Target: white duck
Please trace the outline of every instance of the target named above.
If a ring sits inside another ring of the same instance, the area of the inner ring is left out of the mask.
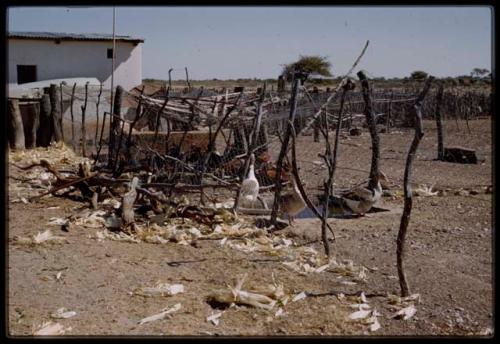
[[[387,177],[381,172],[375,176],[376,185],[374,189],[367,187],[358,187],[343,194],[341,196],[342,203],[352,210],[353,212],[362,216],[371,209],[376,202],[378,202],[381,197],[382,193],[382,189],[381,182],[388,183]]]
[[[260,185],[255,175],[255,167],[254,169],[255,157],[252,153],[250,157],[250,162],[249,171],[246,179],[242,181],[240,192],[240,198],[247,202],[251,202],[252,203],[256,201],[259,193],[259,189]]]
[[[287,214],[290,226],[293,226],[294,220],[296,215],[300,213],[307,206],[304,200],[301,195],[297,185],[295,177],[292,177],[293,186],[292,191],[281,195],[280,200],[280,208],[282,212]]]

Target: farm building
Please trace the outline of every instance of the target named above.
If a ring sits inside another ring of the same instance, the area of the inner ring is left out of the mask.
[[[103,87],[107,89],[111,88],[111,79],[113,48],[113,39],[111,34],[84,34],[41,32],[8,32],[8,83],[20,84],[29,83],[43,80],[82,77],[94,77],[104,84]],[[115,35],[115,48],[114,85],[121,85],[126,91],[142,83],[142,44],[144,39],[129,36]]]

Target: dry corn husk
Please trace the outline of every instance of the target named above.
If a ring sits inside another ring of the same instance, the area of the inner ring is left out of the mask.
[[[272,299],[268,296],[248,291],[241,290],[244,282],[245,282],[247,275],[246,273],[242,278],[239,279],[234,287],[229,285],[228,286],[229,290],[218,291],[211,293],[208,297],[209,300],[213,300],[220,303],[230,304],[242,304],[252,306],[257,308],[261,308],[269,310],[273,308],[277,301]]]
[[[156,296],[171,296],[180,293],[184,293],[184,286],[181,284],[177,284],[159,283],[153,287],[144,287],[136,288],[133,292],[133,294],[147,297]]]
[[[423,184],[424,185],[420,185],[415,191],[415,194],[418,196],[422,196],[426,197],[439,195],[437,194],[440,192],[436,191],[432,191],[434,184],[430,185],[430,186]]]
[[[104,230],[96,232],[95,236],[93,237],[95,238],[99,241],[104,241],[102,240],[108,239],[116,241],[121,241],[135,243],[140,243],[141,241],[134,237],[123,232],[116,233],[108,231],[109,230],[105,229]]]
[[[49,219],[48,225],[64,225],[68,223],[70,221],[67,219],[55,217],[53,217]]]
[[[67,238],[60,236],[54,236],[50,230],[47,230],[43,232],[39,232],[31,237],[14,237],[15,243],[23,245],[35,245],[45,243],[58,243],[67,242]]]
[[[76,315],[77,313],[74,311],[68,311],[66,308],[62,307],[63,308],[59,308],[56,312],[51,314],[51,317],[57,319],[65,319],[70,318]]]
[[[177,311],[181,309],[181,305],[182,304],[178,303],[172,307],[168,309],[166,309],[159,313],[142,319],[139,321],[139,325],[146,323],[163,319],[168,316],[168,315]]]
[[[106,211],[101,210],[97,210],[87,215],[83,215],[76,219],[75,223],[76,225],[85,227],[90,228],[100,228],[105,227],[106,223],[106,219],[103,217],[107,215]]]
[[[410,304],[410,305],[401,309],[393,315],[392,314],[391,318],[402,318],[403,320],[407,320],[414,316],[417,310],[413,304]]]
[[[367,317],[372,311],[371,309],[367,310],[360,310],[350,314],[349,317],[349,319],[354,320],[363,319]]]
[[[224,312],[220,312],[211,315],[206,318],[206,321],[211,321],[216,327],[219,324],[220,318]]]
[[[397,295],[389,294],[387,297],[389,304],[398,305],[404,304],[406,303],[415,301],[418,305],[421,301],[421,297],[420,294],[416,293],[406,297],[401,297]]]
[[[66,333],[67,331],[71,331],[71,327],[66,328],[62,325],[58,323],[54,323],[50,321],[45,323],[44,323],[36,330],[33,333],[34,336],[47,336],[62,335]]]

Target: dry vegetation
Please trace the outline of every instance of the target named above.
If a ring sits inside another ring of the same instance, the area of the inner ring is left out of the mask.
[[[432,185],[436,195],[422,193],[415,198],[408,239],[407,272],[413,291],[420,296],[406,301],[398,299],[399,289],[395,262],[396,238],[402,207],[402,181],[405,157],[412,135],[409,129],[395,129],[381,136],[381,168],[392,179],[391,193],[377,206],[390,211],[373,213],[364,218],[329,219],[338,236],[332,245],[333,259],[327,267],[320,239],[320,222],[315,219],[300,219],[297,226],[273,233],[266,233],[251,224],[251,217],[240,216],[241,225],[231,216],[222,212],[220,226],[203,226],[186,219],[183,225],[174,219],[164,224],[147,224],[138,232],[127,235],[106,230],[102,210],[112,209],[113,200],[94,211],[80,201],[50,195],[26,204],[26,199],[47,189],[54,179],[41,168],[23,171],[13,165],[24,166],[44,158],[62,170],[73,168],[80,159],[63,146],[9,154],[8,333],[12,335],[29,335],[37,331],[73,335],[361,335],[491,335],[493,327],[492,238],[492,148],[490,119],[471,120],[471,134],[465,130],[465,123],[460,120],[458,131],[454,121],[445,121],[447,144],[474,147],[481,162],[475,165],[464,165],[436,161],[436,140],[435,123],[424,121],[425,134],[415,162],[413,182],[415,188]],[[365,179],[368,174],[371,154],[369,133],[365,130],[361,136],[342,138],[336,182],[337,187],[353,185]],[[325,166],[309,163],[324,144],[313,142],[312,136],[298,136],[297,160],[302,161],[300,175],[313,187],[320,186]],[[261,302],[275,302],[271,309],[244,304],[249,296],[241,291],[267,295]],[[232,306],[210,301],[219,293],[229,293]],[[76,215],[70,227],[61,226],[55,218],[64,219],[71,215]],[[230,291],[246,273],[247,279],[235,295]],[[393,317],[402,308],[408,312],[408,320]],[[169,288],[177,284],[183,284],[183,292],[172,294]],[[347,296],[358,291],[364,292],[364,296]],[[49,320],[52,327],[40,329]],[[144,297],[144,289],[154,294]]]

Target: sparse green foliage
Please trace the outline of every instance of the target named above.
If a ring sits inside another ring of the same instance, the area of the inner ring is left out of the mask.
[[[295,62],[284,65],[282,74],[284,75],[287,81],[291,81],[294,71],[302,72],[307,73],[316,73],[320,75],[329,77],[333,75],[330,73],[331,63],[327,59],[327,57],[317,56],[312,55],[310,56],[302,56]]]
[[[423,71],[415,71],[411,73],[410,77],[414,80],[423,80],[427,78],[428,75],[429,74]]]
[[[478,68],[474,68],[471,73],[471,77],[482,77],[486,76],[489,72],[489,70],[488,69]]]

